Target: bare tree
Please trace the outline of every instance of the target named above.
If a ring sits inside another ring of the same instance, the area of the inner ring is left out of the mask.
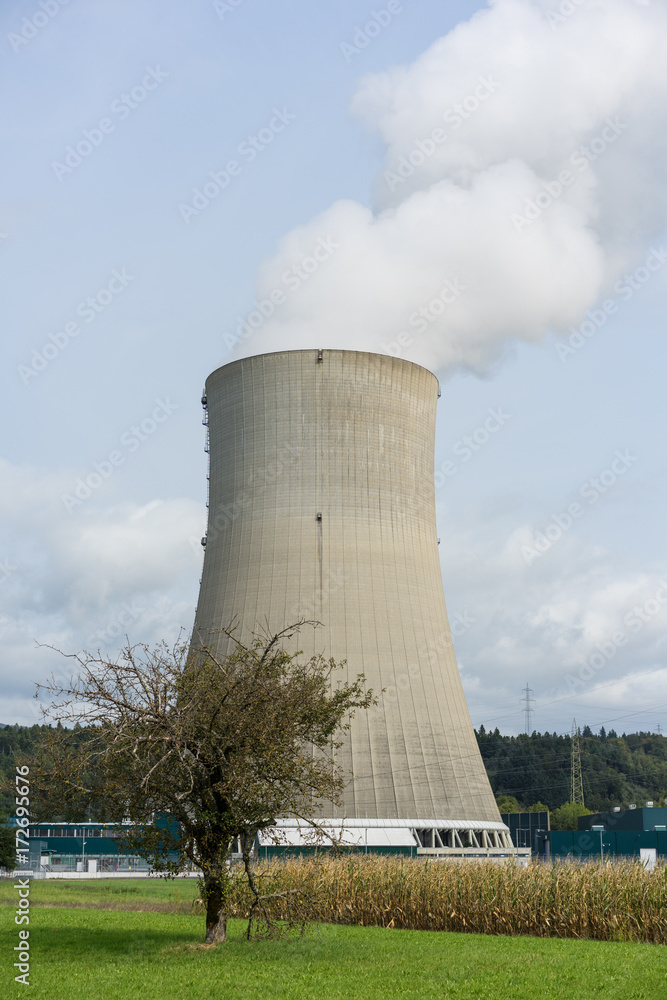
[[[154,870],[170,875],[183,871],[189,861],[202,870],[202,895],[206,908],[206,942],[225,941],[233,845],[240,844],[248,867],[249,850],[258,832],[273,826],[279,816],[316,816],[319,802],[338,802],[345,778],[333,760],[341,735],[355,709],[366,709],[374,700],[361,675],[351,684],[335,678],[343,664],[316,655],[306,659],[301,652],[289,653],[283,646],[308,623],[301,621],[275,634],[256,637],[248,646],[237,640],[233,629],[221,630],[235,642],[234,652],[221,659],[209,649],[180,642],[173,647],[127,646],[115,661],[86,653],[74,655],[80,669],[68,684],[52,682],[37,687],[56,700],[43,713],[65,726],[48,730],[30,765],[33,798],[41,815],[91,810],[115,823],[129,817],[132,827],[124,836],[124,846],[149,860]]]

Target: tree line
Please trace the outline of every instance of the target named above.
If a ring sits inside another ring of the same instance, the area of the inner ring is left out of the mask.
[[[634,803],[638,808],[653,800],[655,806],[663,806],[667,797],[667,738],[660,734],[642,732],[618,735],[613,729],[606,731],[604,726],[595,734],[588,725],[579,731],[585,807],[592,812],[608,811],[617,806],[625,808]],[[545,732],[514,736],[502,735],[499,730],[487,731],[481,725],[476,734],[478,743],[494,793],[498,797],[512,798],[520,809],[528,809],[538,803],[543,804],[553,812],[571,800],[571,736]]]
[[[584,725],[580,737],[585,806],[595,813],[634,803],[639,807],[651,799],[657,807],[663,805],[667,797],[667,736],[643,732],[618,735],[614,730],[594,732]],[[481,725],[476,734],[479,746],[495,796],[515,800],[518,809],[529,809],[539,803],[553,811],[568,802],[571,796],[571,737],[553,732],[522,734],[516,736],[502,735],[499,730],[487,731]],[[16,754],[29,754],[54,726],[36,724],[32,726],[7,725],[0,730],[0,779],[13,778]],[[0,793],[0,813],[11,814],[14,796],[8,790]],[[101,821],[106,818],[101,802],[99,807],[90,809],[86,818]],[[63,815],[51,817],[54,821],[71,817]]]

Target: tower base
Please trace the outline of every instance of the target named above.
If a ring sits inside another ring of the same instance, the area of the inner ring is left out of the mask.
[[[430,856],[445,859],[482,859],[486,858],[527,860],[531,853],[530,848],[518,848],[513,845],[509,830],[503,823],[490,821],[419,819],[368,819],[358,818],[317,820],[315,825],[303,820],[288,818],[278,820],[275,826],[262,832],[259,836],[260,858],[275,856],[283,851],[291,854],[300,848],[305,849],[343,847],[355,849],[360,852],[408,854],[413,857]]]

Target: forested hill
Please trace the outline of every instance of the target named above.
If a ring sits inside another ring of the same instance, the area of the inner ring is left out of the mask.
[[[593,812],[604,811],[615,806],[626,807],[634,802],[638,807],[653,799],[655,806],[662,806],[667,795],[667,737],[643,732],[619,736],[612,730],[595,734],[586,726],[581,730],[580,743],[585,806]],[[498,729],[488,733],[481,725],[476,735],[494,793],[516,797],[521,807],[527,808],[539,801],[553,810],[571,799],[571,737],[551,733],[513,736],[502,736]]]
[[[0,784],[8,777],[13,783],[15,774],[15,755],[22,752],[29,753],[43,730],[47,730],[52,727],[36,724],[30,727],[25,727],[5,724],[0,730]],[[6,790],[0,792],[0,815],[13,813],[14,799],[12,792]]]
[[[665,736],[646,733],[617,735],[613,730],[594,734],[587,725],[581,731],[580,741],[585,805],[594,812],[634,803],[639,806],[652,799],[656,806],[663,805],[667,796],[667,740]],[[487,733],[482,725],[476,735],[495,795],[514,796],[523,809],[540,802],[546,804],[552,811],[571,799],[571,738],[553,733],[512,736],[502,736],[498,729]],[[29,752],[44,726],[22,727],[9,725],[0,729],[0,779],[14,775],[14,756],[17,751]],[[0,796],[0,811],[11,812],[13,797],[7,792]]]

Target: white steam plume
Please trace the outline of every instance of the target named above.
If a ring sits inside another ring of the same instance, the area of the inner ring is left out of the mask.
[[[493,0],[488,8],[440,39],[411,66],[365,77],[353,102],[353,112],[386,142],[386,161],[374,184],[374,210],[345,199],[284,237],[275,256],[261,265],[256,283],[257,308],[228,327],[225,339],[236,357],[290,348],[337,347],[392,353],[440,370],[462,365],[483,372],[511,340],[539,341],[548,330],[563,334],[612,289],[623,272],[641,262],[667,223],[667,191],[664,184],[667,132],[667,7],[659,0],[592,0],[560,6],[569,16],[538,0]]]

